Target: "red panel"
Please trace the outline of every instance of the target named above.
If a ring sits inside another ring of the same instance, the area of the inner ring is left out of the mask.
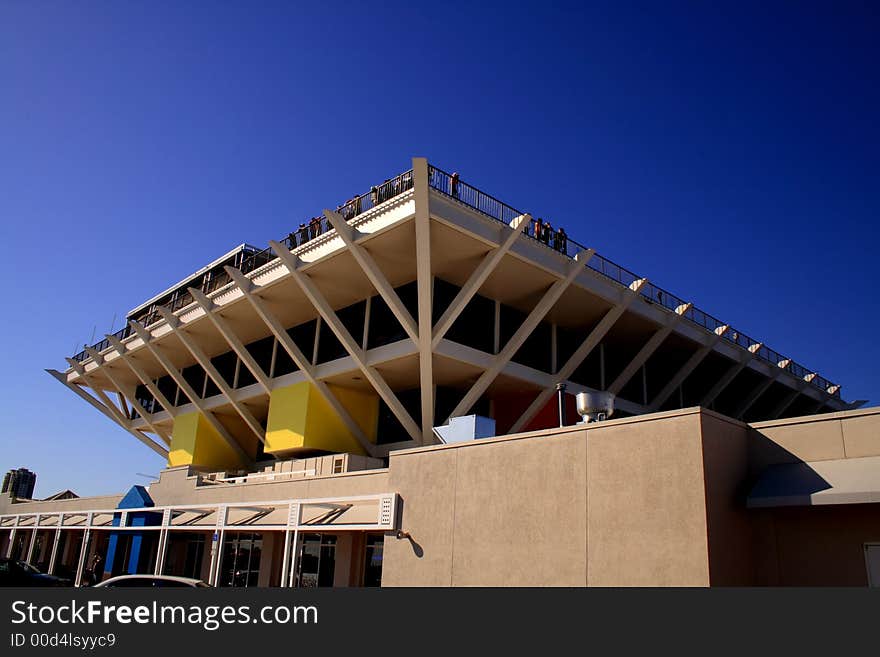
[[[502,435],[507,434],[513,424],[537,396],[533,393],[510,393],[506,395],[494,398],[494,409],[496,424],[496,435]],[[558,427],[557,397],[555,393],[526,426],[522,431],[530,431]],[[565,394],[565,421],[567,425],[574,424],[581,419],[576,410],[575,395]]]

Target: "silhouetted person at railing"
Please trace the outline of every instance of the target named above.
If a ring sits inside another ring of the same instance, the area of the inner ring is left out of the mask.
[[[451,173],[450,182],[450,194],[455,198],[459,198],[460,195],[459,190],[459,185],[460,181],[458,172]]]
[[[538,218],[535,222],[534,233],[534,238],[540,241],[542,237],[544,229],[544,223],[542,218]]]
[[[357,197],[354,197],[347,200],[342,207],[342,215],[345,220],[349,221],[354,218],[355,214],[355,201]]]
[[[379,203],[379,191],[376,186],[372,186],[370,192],[371,203],[375,208]]]
[[[567,234],[561,226],[556,233],[554,245],[557,250],[565,255],[567,252]]]
[[[297,231],[299,239],[297,244],[301,245],[307,241],[308,241],[309,237],[308,233],[308,229],[305,223],[301,222]]]
[[[551,236],[553,232],[552,226],[549,221],[545,223],[542,233],[542,239],[541,241],[545,244],[549,246],[551,241]]]
[[[316,238],[320,233],[320,221],[317,217],[313,217],[309,223],[309,230],[310,238]]]
[[[93,586],[99,582],[103,576],[103,557],[97,552],[92,558],[88,576],[88,584]]]

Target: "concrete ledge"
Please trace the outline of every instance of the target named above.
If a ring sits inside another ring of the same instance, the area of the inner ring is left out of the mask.
[[[435,445],[403,449],[391,452],[389,456],[393,457],[414,454],[421,454],[431,451],[464,448],[543,437],[563,435],[574,432],[586,431],[588,432],[626,425],[643,423],[692,415],[707,415],[734,425],[746,428],[747,424],[702,407],[697,406],[686,408],[603,421],[598,423],[567,425],[563,427],[558,427],[495,437],[478,439],[473,441],[448,445]]]

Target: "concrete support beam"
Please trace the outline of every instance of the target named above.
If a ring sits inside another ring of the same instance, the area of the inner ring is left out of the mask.
[[[168,357],[153,341],[149,331],[138,323],[132,320],[130,324],[147,349],[165,370],[189,399],[192,404],[198,409],[213,428],[244,463],[248,463],[252,460],[228,431],[211,412],[204,408],[200,395],[196,393]]]
[[[417,324],[371,255],[363,246],[358,243],[359,235],[355,229],[346,222],[340,214],[326,209],[324,215],[342,240],[353,256],[363,272],[372,284],[411,339],[417,344],[419,339]]]
[[[808,384],[806,381],[790,392],[770,413],[769,419],[778,419],[783,415],[802,392]]]
[[[92,358],[95,363],[102,367],[102,372],[110,381],[113,386],[117,389],[119,396],[123,399],[127,400],[129,404],[134,410],[144,421],[151,432],[156,435],[168,446],[170,446],[170,439],[168,435],[153,424],[151,415],[135,400],[131,390],[126,391],[124,385],[112,372],[111,368],[107,366],[102,356],[96,350],[86,346],[85,351]]]
[[[176,410],[173,405],[158,388],[142,368],[135,362],[133,358],[126,350],[125,346],[114,336],[107,334],[106,338],[129,368],[148,390],[167,413],[173,418],[176,414]]]
[[[432,343],[432,348],[436,348],[464,309],[512,247],[522,233],[521,228],[523,224],[531,221],[531,215],[523,214],[513,220],[509,228],[499,227],[499,246],[488,252],[477,266],[433,328]]]
[[[647,282],[645,278],[632,283],[629,291],[625,292],[619,302],[612,307],[592,330],[578,348],[569,358],[556,374],[557,382],[566,382],[601,341],[622,315],[639,296],[640,291]],[[510,429],[510,433],[516,433],[523,430],[527,423],[539,412],[555,393],[555,387],[545,387],[527,408]]]
[[[748,397],[744,399],[733,415],[734,419],[742,419],[744,415],[754,404],[772,385],[781,375],[785,371],[785,367],[777,367],[777,370],[757,387]]]
[[[717,328],[713,337],[711,337],[709,342],[698,349],[684,364],[668,382],[649,405],[649,412],[656,412],[662,405],[707,356],[714,348],[724,334],[729,330],[729,326],[725,325]]]
[[[708,408],[746,366],[752,357],[744,354],[739,361],[730,366],[721,379],[719,379],[701,400],[700,405]]]
[[[680,306],[668,317],[666,324],[654,333],[621,373],[617,377],[608,388],[609,392],[618,395],[621,391],[671,333],[686,312],[691,308],[692,304],[688,303]]]
[[[172,331],[213,381],[226,400],[235,410],[251,431],[261,443],[265,443],[265,432],[263,428],[246,405],[235,398],[232,389],[197,343],[186,333],[177,317],[167,309],[159,307],[158,311]]]
[[[65,358],[68,363],[80,377],[84,381],[88,384],[95,394],[110,412],[117,423],[128,429],[131,428],[131,418],[124,415],[120,407],[111,400],[103,390],[95,384],[94,378],[95,372],[87,373],[85,367],[74,359],[70,358]],[[100,361],[95,363],[100,366]],[[91,353],[95,353],[93,349]]]
[[[271,384],[268,376],[256,361],[239,338],[231,329],[225,320],[216,312],[217,308],[216,304],[196,288],[189,288],[189,292],[217,330],[228,344],[231,350],[235,352],[239,359],[252,374],[267,394],[271,393]]]
[[[314,367],[310,359],[306,357],[292,339],[276,316],[270,311],[264,300],[255,293],[253,283],[248,279],[237,269],[226,267],[227,272],[263,322],[275,337],[280,345],[288,354],[309,383],[313,385],[318,392],[330,406],[365,451],[372,456],[376,456],[376,446],[370,443],[365,433],[325,383],[317,378]]]
[[[123,423],[107,408],[96,399],[83,390],[81,386],[69,382],[64,374],[52,369],[48,369],[45,371],[71,390],[81,398],[98,410],[107,417],[119,425],[133,436],[139,441],[164,458],[168,458],[168,450],[159,445],[141,432],[130,427],[128,423]]]
[[[445,422],[447,423],[453,418],[467,413],[516,353],[528,337],[551,309],[593,255],[595,250],[589,249],[579,253],[575,257],[574,262],[568,263],[568,270],[565,277],[554,282],[504,347],[493,359],[490,365],[477,380],[452,412]]]
[[[427,160],[423,158],[412,158],[415,213],[416,263],[418,302],[417,316],[419,335],[419,365],[421,408],[421,442],[428,445],[436,440],[433,433],[434,419],[434,395],[432,337],[433,287],[431,260],[429,170]]]
[[[328,325],[368,381],[391,410],[414,441],[421,443],[421,430],[378,371],[366,363],[366,356],[310,277],[299,270],[298,259],[284,245],[271,240],[271,246],[321,317]]]

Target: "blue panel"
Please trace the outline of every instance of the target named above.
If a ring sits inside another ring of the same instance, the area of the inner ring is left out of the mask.
[[[122,499],[117,506],[118,509],[126,509],[148,507],[156,506],[145,487],[140,485],[134,485]]]
[[[137,533],[133,533],[130,554],[127,570],[128,574],[137,574],[137,568],[140,556],[140,553],[143,541],[143,535],[138,531]]]

